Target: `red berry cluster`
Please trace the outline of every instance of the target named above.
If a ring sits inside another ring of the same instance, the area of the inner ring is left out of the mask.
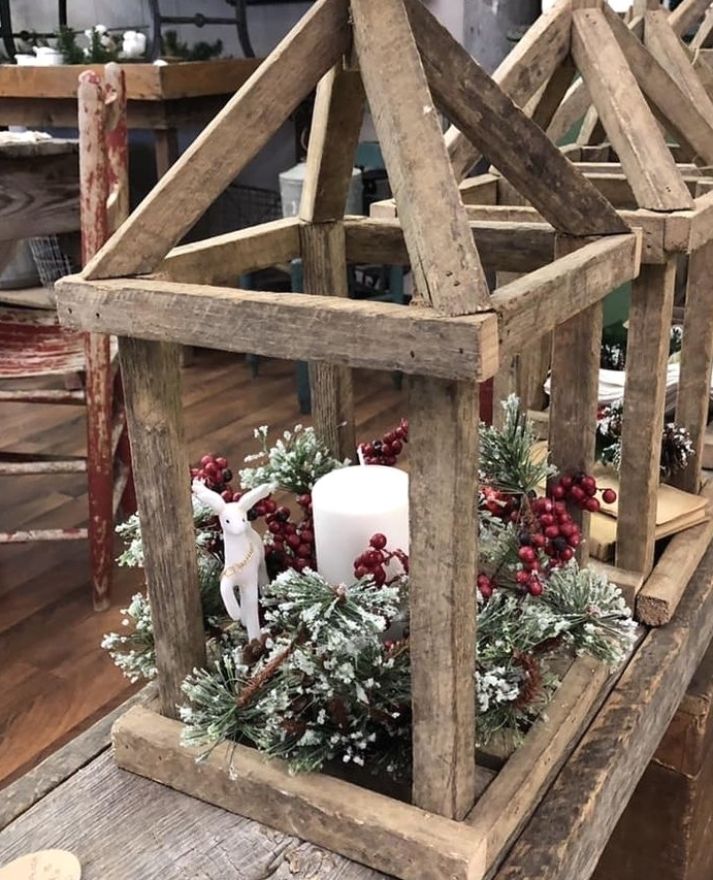
[[[407,419],[401,419],[399,426],[385,434],[380,438],[359,446],[364,459],[364,464],[376,464],[390,466],[395,465],[398,457],[403,450],[404,444],[408,442],[409,424]]]
[[[369,548],[354,560],[354,575],[358,579],[371,575],[377,585],[382,586],[387,582],[386,566],[394,559],[398,559],[404,571],[408,574],[409,568],[409,562],[408,557],[402,550],[398,549],[391,551],[387,548],[387,537],[379,532],[370,537]]]
[[[481,498],[480,505],[492,514],[505,520],[509,520],[514,521],[518,519],[520,514],[520,496],[507,493],[493,488],[489,486],[481,486]]]
[[[599,491],[605,503],[610,504],[614,503],[617,497],[616,492],[610,488],[600,490],[594,477],[583,472],[572,475],[564,475],[551,486],[548,494],[556,501],[567,501],[583,510],[593,513],[599,512],[601,505],[599,500],[595,497]]]
[[[271,575],[290,568],[301,571],[307,568],[316,569],[315,554],[315,542],[311,509],[312,503],[310,494],[299,495],[297,501],[303,512],[303,520],[298,523],[291,519],[291,511],[285,506],[276,506],[267,513],[265,518],[269,534],[269,543],[266,556]]]
[[[225,458],[207,454],[202,457],[199,465],[190,469],[191,478],[203,481],[208,488],[221,493],[231,481],[233,476],[232,472],[228,466],[228,462]]]

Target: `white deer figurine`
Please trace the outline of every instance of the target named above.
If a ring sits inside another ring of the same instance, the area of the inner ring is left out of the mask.
[[[192,482],[192,492],[202,503],[214,511],[219,517],[223,532],[225,556],[225,566],[221,575],[220,586],[221,596],[227,612],[232,619],[241,621],[247,630],[249,640],[259,639],[261,631],[259,616],[259,589],[268,583],[262,539],[252,527],[248,519],[248,514],[251,508],[274,491],[274,486],[265,484],[250,490],[237,502],[227,502],[216,492],[210,489],[199,479]],[[235,597],[236,586],[240,591],[240,601]]]

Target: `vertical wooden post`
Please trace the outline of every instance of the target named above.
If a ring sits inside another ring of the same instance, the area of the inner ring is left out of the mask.
[[[199,593],[195,540],[190,493],[189,464],[184,442],[180,390],[180,345],[121,337],[120,352],[128,421],[136,470],[135,481],[145,556],[145,567],[153,620],[161,711],[166,716],[177,718],[177,705],[181,700],[181,682],[192,670],[205,664],[205,642]]]
[[[412,699],[413,713],[413,802],[421,808],[460,820],[468,813],[475,800],[475,670],[477,530],[475,511],[477,492],[478,392],[475,383],[461,383],[417,376],[410,380],[410,607]]]
[[[341,63],[327,73],[318,85],[307,159],[307,167],[299,215],[306,223],[300,230],[304,277],[304,289],[306,293],[348,296],[347,270],[343,219],[353,172],[354,157],[363,118],[365,98],[359,72],[344,70]],[[310,363],[309,371],[314,424],[318,434],[337,458],[354,457],[356,448],[352,378],[349,367],[324,363]]]
[[[618,512],[616,561],[619,567],[647,575],[653,566],[662,427],[664,419],[667,364],[675,280],[675,258],[671,258],[663,265],[643,265],[639,277],[633,282],[629,318],[622,438],[622,447]]]
[[[675,421],[689,431],[695,453],[694,457],[686,469],[675,477],[674,484],[684,490],[696,493],[700,490],[702,471],[702,461],[710,398],[710,386],[713,363],[713,323],[710,312],[713,281],[713,240],[691,254],[689,258],[679,383],[677,394]]]
[[[583,471],[591,473],[594,464],[598,397],[598,385],[602,331],[602,306],[601,302],[586,309],[556,328],[553,337],[550,400],[549,446],[552,463],[563,473]],[[554,257],[561,257],[587,244],[589,239],[557,235]],[[584,536],[588,537],[589,514],[575,508],[572,512],[573,517],[580,523]],[[587,562],[588,555],[586,539],[577,550],[577,558],[581,565]]]
[[[111,435],[112,431],[112,390],[110,340],[108,336],[88,332],[85,336],[85,383],[87,422],[88,531],[90,554],[93,604],[96,611],[109,608],[111,575],[113,564],[113,461]],[[85,265],[105,242],[109,233],[107,210],[108,188],[108,163],[105,145],[105,113],[104,94],[99,76],[95,72],[85,71],[79,76],[78,107],[81,239],[82,243],[82,261]]]

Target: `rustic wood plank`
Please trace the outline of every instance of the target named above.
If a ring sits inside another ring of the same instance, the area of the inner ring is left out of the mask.
[[[347,49],[349,37],[345,0],[318,0],[185,152],[85,270],[86,277],[97,278],[136,274],[153,270],[163,257],[267,142],[286,118]]]
[[[682,0],[682,2],[672,11],[668,17],[668,23],[671,28],[679,37],[683,37],[689,30],[689,29],[701,19],[709,5],[710,0]]]
[[[299,218],[286,218],[235,231],[173,248],[159,265],[153,276],[179,281],[215,285],[229,285],[236,282],[240,275],[247,274],[283,263],[288,263],[300,255]]]
[[[695,51],[696,50],[710,44],[711,33],[713,32],[713,10],[709,7],[698,27],[690,43],[690,48]]]
[[[618,504],[616,564],[624,569],[648,574],[653,565],[657,498],[660,475],[661,432],[664,420],[665,404],[666,372],[675,281],[675,257],[663,266],[643,266],[639,277],[633,284],[630,300],[620,476],[620,495]]]
[[[493,74],[493,78],[516,105],[523,107],[545,83],[555,78],[559,85],[556,71],[568,56],[571,22],[571,8],[569,2],[557,2],[547,13],[540,15],[522,38],[515,45]],[[457,179],[465,177],[480,158],[478,150],[467,137],[452,125],[446,133],[446,142]]]
[[[701,484],[703,461],[703,452],[710,400],[710,385],[713,366],[713,325],[711,303],[711,279],[713,275],[713,242],[709,242],[689,256],[684,319],[684,336],[682,344],[675,421],[689,431],[695,455],[684,471],[674,477],[674,484],[685,491],[698,492]]]
[[[583,657],[576,659],[565,675],[548,709],[527,734],[524,741],[510,757],[466,819],[466,823],[481,831],[488,839],[486,870],[490,871],[501,860],[508,847],[525,825],[535,810],[542,796],[562,768],[623,671],[626,662],[613,674],[606,665],[590,657]]]
[[[580,78],[572,84],[559,107],[554,114],[551,121],[546,130],[548,135],[557,145],[581,118],[582,119],[591,103],[590,95],[584,80]]]
[[[475,798],[475,655],[476,611],[474,584],[477,566],[477,527],[474,510],[477,493],[478,423],[478,389],[474,383],[453,383],[419,375],[410,379],[409,415],[410,507],[410,639],[413,727],[413,801],[427,811],[462,820],[472,808]],[[441,584],[441,589],[434,591],[433,584]]]
[[[497,318],[493,313],[451,318],[437,315],[431,308],[327,296],[246,291],[143,279],[118,279],[90,282],[73,275],[57,284],[58,306],[63,324],[144,339],[176,342],[229,351],[250,352],[272,357],[332,362],[377,369],[429,374],[445,378],[476,379],[480,381],[493,375],[497,368]],[[329,335],[315,332],[315,327],[329,327]]]
[[[195,763],[195,753],[180,744],[181,724],[136,706],[114,726],[113,737],[116,759],[120,767],[143,775],[226,809],[340,852],[378,870],[387,870],[406,880],[440,880],[445,876],[460,880],[479,880],[482,876],[486,841],[476,832],[451,820],[427,814],[418,808],[324,774],[290,774],[282,761],[267,758],[244,746],[221,743],[202,763]]]
[[[12,241],[29,236],[38,236],[79,230],[79,192],[78,161],[75,148],[69,150],[65,147],[62,151],[47,155],[42,154],[25,157],[11,157],[4,147],[0,152],[0,241]]]
[[[315,430],[338,459],[354,458],[356,449],[354,404],[351,371],[348,366],[314,361],[309,364],[312,407]],[[342,222],[324,223],[306,224],[300,230],[304,271],[304,293],[332,295],[344,298],[348,297],[348,290],[344,227]],[[316,202],[317,210],[321,208],[321,197]]]
[[[639,621],[650,626],[660,626],[668,623],[672,620],[689,582],[713,539],[713,518],[708,521],[679,533],[672,537],[637,597],[636,608],[636,616]],[[713,502],[713,487],[710,483],[701,493]]]
[[[200,599],[189,478],[189,462],[183,434],[180,388],[180,352],[178,346],[163,342],[152,342],[131,338],[121,338],[119,342],[126,409],[135,469],[135,484],[144,545],[146,579],[151,603],[161,710],[167,717],[177,717],[177,705],[182,702],[181,684],[190,671],[205,664],[205,637]]]
[[[648,49],[696,105],[697,109],[710,121],[713,116],[713,103],[700,78],[695,72],[689,52],[671,25],[670,18],[663,9],[647,11],[643,41]]]
[[[695,98],[680,78],[684,74],[679,68],[673,75],[661,64],[647,47],[635,37],[615,12],[607,6],[605,13],[610,27],[630,66],[632,72],[644,94],[658,109],[665,119],[667,128],[677,137],[679,143],[688,147],[709,165],[713,160],[713,107],[699,82],[694,90]],[[689,62],[687,66],[690,79],[696,79]],[[678,38],[669,30],[671,41],[678,46]]]
[[[602,330],[602,302],[597,302],[555,328],[553,338],[550,396],[549,447],[552,462],[563,474],[583,471],[591,474],[594,462],[596,417],[598,405],[598,383]],[[577,550],[577,557],[580,563],[586,563],[589,514],[576,508],[571,511],[572,515],[581,525],[585,539]],[[556,256],[565,256],[586,245],[588,241],[560,236],[556,243]]]
[[[417,48],[402,0],[353,0],[351,7],[355,45],[374,123],[384,156],[410,255],[415,287],[423,298],[441,313],[452,315],[489,310],[488,288],[476,248],[468,231],[466,218]]]
[[[591,876],[604,847],[673,716],[713,636],[713,550],[709,550],[684,596],[677,614],[669,625],[650,632],[602,709],[496,875],[494,880],[538,880],[542,878],[583,878]]]
[[[93,760],[111,744],[111,729],[114,723],[134,705],[146,703],[155,697],[156,685],[149,684],[136,694],[107,714],[85,731],[81,733],[3,790],[3,797],[0,806],[0,830],[6,827],[66,780]]]
[[[499,317],[501,357],[517,354],[537,337],[545,334],[598,303],[614,289],[638,274],[641,251],[639,237],[634,235],[608,237],[591,243],[559,258],[553,263],[495,290],[491,298],[491,302]]]
[[[469,225],[483,264],[488,270],[522,272],[527,272],[552,262],[554,243],[554,229],[541,222],[533,222],[540,216],[533,213],[528,222],[508,222],[507,216],[501,221],[490,222],[470,221]],[[345,223],[347,261],[356,263],[373,262],[391,265],[408,265],[410,260],[399,220],[347,217]]]
[[[360,73],[354,70],[345,70],[340,63],[334,67],[321,79],[317,89],[307,156],[307,164],[300,208],[301,220],[317,223],[341,220],[344,216],[364,112],[365,96]]]
[[[648,107],[624,54],[614,36],[603,11],[598,9],[580,9],[573,12],[572,45],[573,57],[586,83],[592,99],[634,191],[640,207],[656,210],[673,210],[691,207],[692,202],[652,113]]]
[[[527,117],[438,22],[419,0],[407,0],[407,5],[429,83],[437,100],[468,138],[488,155],[521,195],[527,198],[555,228],[576,235],[626,232],[625,224],[606,201],[565,158],[538,126]]]
[[[553,73],[538,98],[531,114],[533,121],[546,132],[571,85],[576,73],[576,69],[569,54]]]

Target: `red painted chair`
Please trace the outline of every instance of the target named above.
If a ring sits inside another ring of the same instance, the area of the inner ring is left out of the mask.
[[[23,380],[21,389],[8,389],[6,382],[0,390],[0,402],[84,405],[87,413],[87,457],[8,453],[0,453],[0,475],[49,474],[87,472],[89,511],[88,528],[24,530],[0,533],[0,543],[20,543],[32,541],[89,539],[93,603],[97,611],[109,606],[115,516],[120,505],[126,514],[135,510],[130,454],[115,345],[104,335],[71,332],[59,326],[55,313],[32,308],[0,307],[0,380]],[[126,103],[123,73],[117,65],[107,65],[103,84],[98,74],[88,71],[81,74],[78,92],[79,118],[79,178],[82,260],[86,263],[128,214],[128,188]],[[61,377],[80,376],[79,387],[70,391],[66,382],[63,387],[28,389],[28,379],[55,377],[59,386]]]

